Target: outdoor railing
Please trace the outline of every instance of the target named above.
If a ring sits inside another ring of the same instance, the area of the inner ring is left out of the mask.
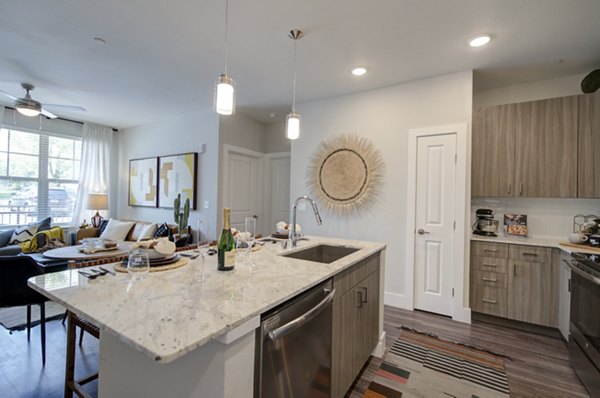
[[[46,215],[38,215],[38,211],[37,206],[20,206],[0,205],[0,226],[5,225],[21,225],[35,222],[51,215],[53,224],[67,224],[71,222],[73,214],[73,209],[51,207],[49,213]]]

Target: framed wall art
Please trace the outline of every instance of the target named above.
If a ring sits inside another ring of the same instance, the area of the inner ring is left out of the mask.
[[[194,152],[159,157],[159,183],[158,206],[164,208],[173,208],[174,201],[178,194],[181,193],[182,204],[188,197],[190,200],[190,206],[192,210],[197,210],[197,173],[198,153]]]
[[[158,157],[150,157],[152,158],[132,159],[129,162],[129,181],[128,202],[129,206],[153,207],[157,207],[158,203],[157,175],[158,165]]]

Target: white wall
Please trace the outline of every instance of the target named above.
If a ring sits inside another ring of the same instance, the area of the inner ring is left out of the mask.
[[[119,186],[117,218],[126,219],[174,223],[172,209],[162,209],[128,206],[128,168],[130,159],[158,156],[190,152],[200,152],[202,143],[206,145],[206,152],[199,154],[198,171],[198,210],[190,212],[190,226],[195,227],[198,220],[208,220],[213,230],[211,238],[216,236],[218,172],[219,146],[218,115],[210,109],[202,111],[195,109],[180,115],[169,115],[165,112],[165,117],[160,123],[138,126],[121,131],[118,136],[119,140],[119,171],[118,176]],[[210,208],[206,210],[203,206],[205,201],[209,202]]]
[[[271,124],[266,126],[265,139],[265,152],[269,153],[284,152],[289,152],[291,149],[291,140],[287,139],[285,135],[285,122],[281,122],[279,123]]]
[[[472,109],[472,71],[467,71],[417,81],[409,83],[351,95],[304,103],[297,107],[302,117],[302,136],[292,143],[291,170],[291,199],[306,194],[306,172],[310,156],[314,153],[323,139],[342,133],[353,133],[370,138],[383,155],[386,171],[378,201],[361,213],[348,216],[323,214],[323,226],[317,226],[311,211],[299,212],[299,222],[307,234],[384,242],[388,245],[386,255],[385,288],[387,303],[403,301],[407,286],[413,283],[405,278],[406,224],[407,133],[410,128],[424,127],[465,122],[470,126]]]
[[[600,199],[572,199],[550,198],[473,198],[472,203],[472,215],[479,208],[492,208],[497,212],[496,219],[502,221],[505,213],[528,214],[529,237],[565,238],[572,230],[572,218],[578,214],[595,214],[600,215]],[[514,103],[581,94],[580,83],[587,74],[582,74],[553,79],[549,79],[474,92],[474,107]]]
[[[260,152],[265,152],[265,132],[267,126],[239,113],[231,116],[219,116],[219,124],[220,146],[222,148],[224,144],[229,144]]]

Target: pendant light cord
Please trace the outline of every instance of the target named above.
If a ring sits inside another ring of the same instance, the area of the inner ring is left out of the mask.
[[[225,3],[226,7],[225,8],[225,75],[228,76],[228,6],[229,0],[226,0]]]
[[[296,87],[296,51],[297,39],[294,39],[294,48],[293,69],[293,88],[292,109],[292,113],[296,112],[295,111],[295,107]]]

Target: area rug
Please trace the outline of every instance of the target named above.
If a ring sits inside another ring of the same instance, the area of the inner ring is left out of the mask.
[[[480,349],[440,339],[434,336],[404,329],[399,337],[390,348],[364,395],[367,398],[428,397],[459,397],[463,398],[490,397],[509,397],[509,388],[504,366],[505,357]]]
[[[0,308],[0,325],[12,332],[26,329],[26,306],[21,306],[17,307]],[[54,302],[50,301],[45,303],[45,309],[46,321],[49,321],[62,318],[65,312],[65,308]],[[40,324],[40,313],[38,305],[32,305],[31,318],[33,327]]]

